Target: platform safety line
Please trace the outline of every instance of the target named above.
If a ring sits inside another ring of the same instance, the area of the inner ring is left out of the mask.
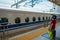
[[[25,35],[29,34],[38,30],[42,29],[44,28],[41,28],[37,29],[27,32],[23,34],[18,35],[14,37],[9,38],[9,40],[12,40],[18,37],[21,37]]]
[[[26,39],[27,36],[29,36],[28,34],[30,34],[30,35],[37,32],[32,32],[31,34],[30,31],[28,33],[26,33],[26,35],[24,33],[23,36],[17,36],[17,37],[11,39],[15,39],[15,40],[18,39],[18,40],[21,40],[19,38],[24,38],[24,40],[31,39],[31,38],[28,38]],[[41,30],[45,28],[42,28]],[[34,38],[33,36],[32,38]],[[39,31],[40,29],[38,30]],[[37,36],[39,36],[37,35]],[[17,37],[19,37],[17,38]],[[46,29],[47,30],[47,29]],[[37,30],[36,30],[37,31]],[[40,32],[41,33],[41,32]],[[39,34],[39,33],[38,33]],[[34,34],[35,35],[35,34]],[[25,37],[25,38],[24,37]]]
[[[38,30],[29,34],[25,35],[21,37],[16,38],[13,40],[30,40],[40,34],[41,34],[47,30],[47,27],[46,29],[44,28],[40,30]]]

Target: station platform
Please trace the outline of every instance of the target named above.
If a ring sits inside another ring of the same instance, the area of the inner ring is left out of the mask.
[[[41,27],[43,28],[39,28],[35,30],[33,30],[23,34],[15,36],[15,37],[10,38],[10,40],[49,40],[48,35],[48,27]],[[56,40],[60,40],[60,23],[57,23],[56,28]]]
[[[43,33],[43,34],[36,37],[31,40],[49,40],[48,36],[48,32],[47,32]],[[56,28],[56,40],[60,40],[60,26],[59,26],[57,27]]]

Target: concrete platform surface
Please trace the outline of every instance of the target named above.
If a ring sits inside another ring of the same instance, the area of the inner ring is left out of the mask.
[[[50,40],[48,37],[48,32],[47,32],[43,33],[43,34],[36,37],[31,40]],[[59,26],[57,27],[56,28],[56,40],[60,40],[60,26]]]

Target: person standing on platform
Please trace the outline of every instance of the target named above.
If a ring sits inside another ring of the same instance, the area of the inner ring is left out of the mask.
[[[51,35],[51,40],[53,39],[54,40],[55,40],[56,34],[56,29],[55,31],[56,25],[56,16],[54,14],[52,17],[52,21],[51,19],[49,29],[51,32],[50,33]]]

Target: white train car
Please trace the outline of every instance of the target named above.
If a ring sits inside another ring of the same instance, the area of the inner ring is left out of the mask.
[[[29,22],[33,22],[33,18],[35,18],[35,21],[38,21],[40,18],[40,20],[44,20],[42,19],[46,20],[47,17],[48,19],[51,18],[51,14],[49,13],[45,13],[35,12],[23,11],[19,10],[7,9],[0,9],[0,18],[7,18],[8,19],[8,23],[11,24],[16,24],[15,21],[16,18],[19,18],[20,19],[20,23],[26,23],[25,20],[26,19],[28,18],[29,20]],[[38,19],[38,18],[39,18],[39,19]]]
[[[52,16],[51,13],[47,13],[35,12],[28,11],[24,11],[13,9],[6,9],[0,8],[0,31],[7,30],[5,31],[10,30],[8,31],[9,33],[8,34],[19,32],[21,33],[21,31],[31,30],[39,27],[42,27],[43,24],[44,26],[48,24],[46,23],[50,21]],[[4,28],[3,26],[6,22],[6,26]],[[56,14],[54,15],[58,15],[60,14]],[[1,34],[2,34],[2,33],[1,32]]]

